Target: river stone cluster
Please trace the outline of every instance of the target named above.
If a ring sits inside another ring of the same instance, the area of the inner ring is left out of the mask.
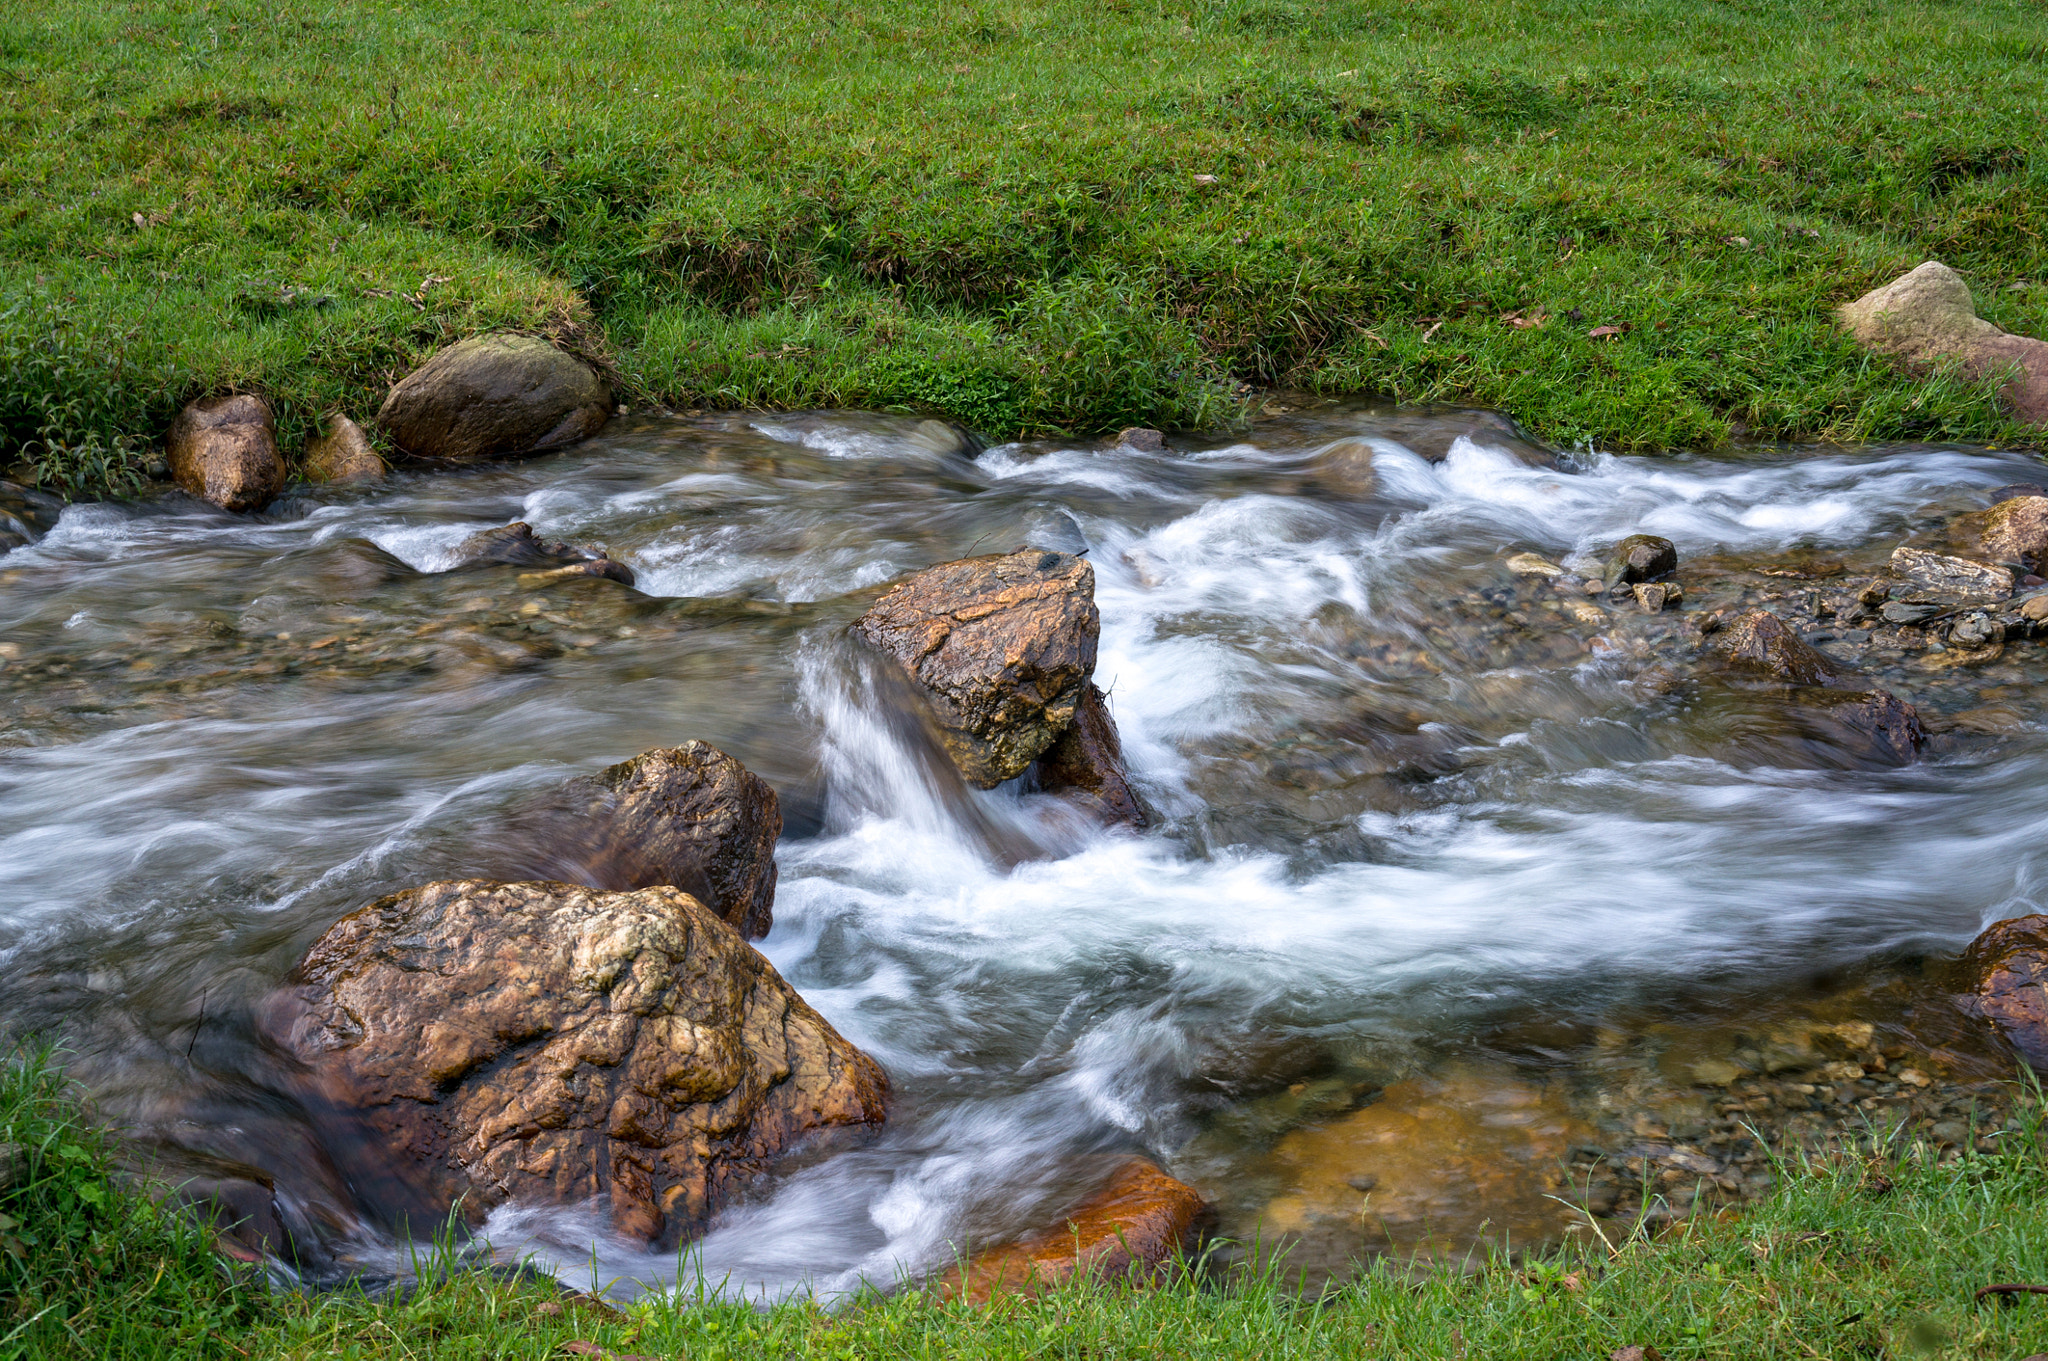
[[[606,1202],[617,1232],[668,1243],[698,1228],[730,1194],[806,1135],[876,1126],[884,1119],[889,1086],[879,1066],[837,1035],[725,921],[687,893],[666,887],[607,894],[565,884],[456,881],[431,884],[381,899],[345,918],[320,939],[266,1010],[265,1031],[300,1065],[308,1103],[363,1124],[390,1157],[412,1167],[441,1204],[461,1202],[470,1219],[516,1196],[557,1203]]]

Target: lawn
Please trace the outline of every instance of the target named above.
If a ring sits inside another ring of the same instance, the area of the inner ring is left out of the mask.
[[[1983,313],[2008,328],[2048,335],[2047,12],[2031,0],[1498,0],[1232,0],[814,5],[683,0],[44,1],[0,14],[0,464],[25,460],[53,485],[118,485],[183,401],[214,390],[256,389],[277,403],[288,453],[330,408],[369,418],[390,379],[451,338],[492,326],[539,332],[616,366],[628,401],[683,406],[863,406],[945,411],[993,435],[1226,421],[1249,388],[1292,387],[1499,406],[1557,444],[1627,448],[1712,445],[1733,437],[2021,439],[1982,384],[1912,380],[1864,358],[1835,331],[1829,308],[1931,256],[1965,272]]]

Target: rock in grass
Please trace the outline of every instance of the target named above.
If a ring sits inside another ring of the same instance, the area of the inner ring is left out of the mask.
[[[920,687],[931,706],[947,751],[965,778],[984,789],[1020,774],[1051,747],[1073,721],[1094,668],[1099,631],[1092,566],[1083,558],[1035,548],[942,564],[911,575],[885,595],[853,625],[855,635],[896,660]]]
[[[1603,583],[1609,591],[1618,586],[1655,581],[1675,571],[1678,564],[1677,550],[1670,540],[1657,536],[1638,534],[1623,538],[1609,553],[1603,574]]]
[[[365,431],[345,415],[331,416],[326,432],[307,443],[302,460],[302,469],[307,480],[316,483],[332,483],[380,480],[385,474],[385,465],[372,447]]]
[[[1994,562],[2014,566],[2027,573],[2036,572],[2048,558],[2048,495],[2023,495],[1999,501],[1985,515],[1985,523],[1979,539],[1980,552]]]
[[[783,826],[777,795],[770,786],[733,757],[705,743],[695,740],[678,747],[650,750],[588,778],[572,781],[560,795],[562,852],[582,872],[575,877],[594,887],[617,891],[669,885],[691,894],[749,940],[764,936],[770,928],[777,873],[773,852]]]
[[[2048,424],[2048,341],[2012,335],[1977,317],[1968,286],[1956,272],[1936,261],[1926,261],[1903,276],[1839,308],[1837,316],[1863,347],[1899,359],[1910,369],[1923,372],[1946,360],[1959,361],[1964,372],[1973,379],[2005,374],[2001,396],[2023,421]]]
[[[1179,1251],[1191,1246],[1206,1208],[1199,1193],[1140,1156],[1123,1161],[1099,1190],[1070,1207],[1056,1225],[1048,1225],[1012,1243],[976,1254],[964,1265],[940,1275],[931,1286],[940,1297],[984,1305],[1000,1294],[1034,1295],[1082,1273],[1112,1281],[1151,1276]]]
[[[393,387],[377,416],[377,425],[405,452],[418,456],[465,462],[559,447],[587,438],[602,427],[612,411],[610,385],[587,363],[538,338],[516,335],[488,335],[469,338],[440,352]]]
[[[184,490],[231,512],[259,510],[277,495],[284,485],[284,465],[277,444],[274,418],[267,401],[255,395],[241,394],[196,402],[186,407],[173,423],[168,436],[168,462],[174,480]]]
[[[1996,922],[1972,941],[1960,963],[1965,1007],[1991,1023],[2029,1065],[2048,1073],[2048,916],[2029,915]]]
[[[692,896],[667,886],[613,894],[563,884],[445,881],[393,894],[346,916],[322,937],[261,1011],[263,1033],[302,1066],[302,1096],[320,1120],[347,1131],[441,1212],[459,1200],[472,1224],[507,1199],[570,1205],[607,1203],[616,1232],[669,1245],[698,1230],[736,1192],[800,1139],[866,1130],[883,1122],[889,1086],[881,1070],[820,1018],[729,925]]]
[[[1090,681],[1076,712],[1074,721],[1037,762],[1040,786],[1044,791],[1066,795],[1106,826],[1145,827],[1147,819],[1130,783],[1119,736],[1102,691]]]

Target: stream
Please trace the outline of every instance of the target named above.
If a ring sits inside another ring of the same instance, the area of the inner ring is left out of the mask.
[[[897,1095],[886,1130],[861,1149],[788,1164],[678,1259],[609,1240],[596,1210],[503,1206],[483,1232],[500,1258],[534,1257],[572,1283],[629,1292],[697,1281],[758,1298],[888,1284],[1057,1215],[1107,1154],[1145,1152],[1214,1201],[1223,1239],[1295,1244],[1304,1270],[1336,1274],[1361,1254],[1552,1242],[1570,1226],[1545,1169],[1722,1119],[1697,1065],[1789,1043],[1820,1065],[1829,1034],[1872,1053],[1932,1012],[1927,969],[1994,919],[2038,909],[2048,782],[2037,667],[2012,653],[1981,686],[2020,719],[1897,768],[1762,755],[1624,619],[1590,644],[1501,566],[1516,551],[1568,562],[1638,531],[1672,539],[1682,565],[1816,554],[1877,561],[1918,524],[1985,505],[1992,487],[2039,476],[2031,459],[1952,447],[1738,450],[1718,457],[1582,455],[1555,469],[1471,416],[1320,403],[1266,415],[1245,430],[1152,453],[1052,441],[982,449],[942,423],[859,413],[624,418],[573,451],[469,471],[407,471],[373,487],[300,489],[253,518],[182,499],[70,506],[0,566],[0,1018],[57,1041],[102,1114],[190,1174],[250,1166],[274,1178],[305,1249],[289,1271],[310,1282],[406,1269],[398,1220],[348,1150],[293,1106],[252,1032],[251,1007],[344,912],[435,878],[535,873],[512,816],[526,799],[648,748],[703,738],[774,784],[786,815],[773,931],[757,945],[808,1001],[887,1069]],[[1096,573],[1102,685],[1153,826],[1100,831],[1047,794],[966,788],[845,637],[884,582],[935,562],[1029,545],[1087,553]],[[519,518],[545,536],[608,548],[639,580],[534,588],[510,568],[445,571],[466,535]],[[2003,1059],[1946,1030],[1943,1083],[1996,1083]],[[1380,1149],[1376,1183],[1329,1170],[1353,1134]],[[1963,702],[1900,690],[1934,721]]]

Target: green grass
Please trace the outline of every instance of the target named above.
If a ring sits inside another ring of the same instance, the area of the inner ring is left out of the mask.
[[[618,366],[629,398],[682,405],[847,405],[942,410],[994,434],[1220,421],[1242,382],[1498,405],[1554,441],[1624,448],[1710,445],[1730,437],[2019,439],[1983,383],[1913,381],[1863,357],[1831,325],[1830,307],[1933,255],[1965,272],[1986,315],[2011,329],[2048,334],[2048,161],[2038,119],[2048,93],[2048,13],[2032,0],[1181,0],[900,0],[863,7],[694,0],[174,0],[129,4],[50,0],[0,13],[0,459],[29,455],[59,485],[115,483],[185,399],[235,387],[272,395],[291,447],[332,407],[371,415],[389,379],[447,340],[490,326],[546,333]]]
[[[138,1361],[239,1357],[278,1361],[544,1361],[580,1338],[614,1354],[710,1361],[872,1361],[1036,1357],[1059,1361],[1167,1358],[1487,1358],[1491,1361],[1600,1361],[1624,1346],[1655,1347],[1665,1358],[1965,1358],[2010,1361],[2048,1349],[2048,1298],[2022,1297],[2011,1307],[1972,1301],[1981,1285],[2048,1282],[2048,1148],[2037,1112],[1987,1153],[1941,1156],[1926,1146],[1881,1142],[1825,1162],[1788,1163],[1771,1200],[1738,1217],[1686,1221],[1657,1239],[1645,1234],[1534,1260],[1475,1262],[1469,1273],[1378,1268],[1342,1290],[1309,1299],[1289,1281],[1283,1264],[1220,1281],[1185,1272],[1157,1289],[1081,1280],[1043,1298],[972,1307],[905,1292],[824,1306],[804,1301],[762,1310],[689,1293],[621,1309],[471,1272],[437,1278],[402,1300],[379,1302],[354,1292],[274,1293],[207,1254],[209,1235],[160,1210],[109,1173],[108,1145],[90,1132],[49,1066],[34,1057],[0,1073],[0,1128],[28,1152],[28,1172],[0,1197],[0,1359]]]

